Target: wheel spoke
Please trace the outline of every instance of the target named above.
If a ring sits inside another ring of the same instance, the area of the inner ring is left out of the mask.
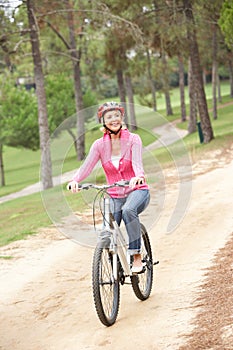
[[[115,281],[113,274],[112,256],[107,248],[100,248],[96,251],[93,263],[93,287],[95,303],[97,313],[102,323],[108,326],[113,324],[115,321],[117,316],[119,305],[119,281]],[[96,266],[95,264],[99,264]]]
[[[136,296],[141,300],[146,300],[149,296],[151,292],[152,285],[153,279],[153,265],[151,248],[150,244],[149,237],[143,225],[141,225],[142,233],[142,261],[146,263],[145,270],[145,271],[136,275],[131,276],[131,280],[132,286]]]

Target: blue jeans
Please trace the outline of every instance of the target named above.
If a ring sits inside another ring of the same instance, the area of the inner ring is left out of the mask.
[[[140,227],[139,214],[146,208],[149,203],[150,199],[150,195],[149,190],[134,190],[125,198],[111,198],[110,209],[119,227],[122,220],[124,221],[129,239],[129,251],[130,255],[137,254],[141,252],[141,232]]]

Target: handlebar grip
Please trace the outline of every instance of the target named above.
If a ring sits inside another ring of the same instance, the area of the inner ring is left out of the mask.
[[[78,184],[78,189],[82,190],[80,189],[85,189],[88,187],[85,187],[85,185],[82,185]],[[70,184],[67,185],[67,190],[71,190],[72,188]],[[86,185],[86,186],[87,186],[88,185]]]
[[[71,191],[70,190],[72,189],[71,184],[68,184],[67,186],[67,190]],[[78,188],[81,188],[80,184],[79,186],[78,184]]]

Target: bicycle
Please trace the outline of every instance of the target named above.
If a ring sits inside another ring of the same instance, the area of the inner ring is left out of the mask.
[[[157,260],[154,264],[149,236],[144,225],[141,223],[142,251],[142,257],[143,267],[142,272],[133,275],[131,271],[132,259],[127,252],[128,243],[121,230],[110,211],[110,197],[106,190],[112,187],[126,187],[130,182],[122,180],[111,185],[97,185],[91,183],[79,185],[80,190],[96,189],[97,193],[93,203],[93,216],[95,229],[95,207],[97,200],[99,205],[100,211],[103,219],[102,228],[99,233],[98,238],[93,257],[92,270],[92,285],[95,308],[99,319],[105,326],[110,326],[115,323],[118,315],[120,300],[120,285],[131,284],[134,292],[137,298],[142,301],[148,299],[151,293],[153,280],[153,266],[159,263]],[[126,277],[130,277],[130,283],[126,282]]]

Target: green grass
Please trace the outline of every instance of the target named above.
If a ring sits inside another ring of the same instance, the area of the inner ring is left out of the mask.
[[[17,191],[31,184],[35,183],[39,181],[40,154],[40,150],[35,152],[21,148],[3,147],[3,156],[5,173],[6,187],[0,187],[0,197],[7,194]]]
[[[6,260],[10,260],[13,259],[13,256],[4,255],[0,255],[0,259]]]
[[[41,200],[40,193],[24,197],[0,204],[0,246],[5,245],[11,242],[22,239],[29,235],[36,233],[38,227],[49,226],[51,222],[44,209]]]
[[[233,105],[225,106],[218,109],[218,119],[214,120],[211,117],[211,124],[213,129],[214,135],[214,140],[207,144],[201,144],[199,137],[198,132],[196,132],[186,136],[183,140],[187,151],[194,160],[198,157],[204,157],[206,152],[213,150],[217,150],[221,149],[228,148],[232,142],[233,138],[233,118],[232,111]],[[156,157],[160,163],[167,164],[172,160],[170,155],[169,150],[163,148],[158,150],[153,151],[153,153]],[[177,127],[187,130],[188,126],[188,120],[184,122],[178,122]],[[176,120],[180,119],[180,115],[179,111],[175,111],[175,115],[171,117],[172,120]],[[226,104],[229,102],[233,103],[233,100],[228,97],[224,97],[222,103]]]
[[[35,234],[39,228],[51,226],[51,221],[50,217],[52,208],[56,208],[56,201],[63,192],[64,188],[64,199],[68,204],[72,211],[82,211],[84,207],[84,203],[81,194],[78,194],[74,196],[67,192],[64,185],[62,189],[55,187],[52,189],[45,191],[42,198],[46,198],[50,205],[48,212],[48,214],[40,193],[37,193],[16,199],[0,204],[0,246],[3,246],[12,242],[26,238],[27,236]]]
[[[37,232],[38,228],[50,226],[51,222],[43,205],[40,193],[38,193],[0,204],[0,247],[14,241],[22,239]],[[34,152],[27,150],[4,147],[4,157],[6,176],[6,187],[0,188],[0,196],[17,191],[29,185],[39,181],[40,152]],[[217,149],[223,149],[232,143],[233,130],[232,125],[232,106],[225,106],[218,110],[218,120],[210,120],[214,131],[215,139],[207,145],[200,144],[197,132],[187,136],[184,140],[187,149],[191,156],[204,156],[206,152]],[[67,132],[62,137],[54,141],[53,147],[54,151],[54,174],[59,174],[62,166],[62,172],[72,170],[78,167],[74,149],[70,137]],[[142,112],[138,121],[140,127],[137,131],[143,139],[144,145],[148,145],[156,139],[154,135],[149,131],[157,125],[160,125],[166,112],[162,110],[160,112],[162,116],[148,109],[142,108]],[[74,196],[64,191],[64,199],[68,204],[72,210],[77,210],[81,211],[84,207],[81,195]],[[159,163],[168,164],[171,160],[171,156],[167,150],[163,149],[153,151],[153,154]],[[87,134],[86,145],[87,151],[95,139],[102,136],[98,127],[91,129]],[[178,106],[173,107],[174,115],[167,118],[169,121],[180,120],[180,110]],[[55,188],[46,192],[52,199],[57,197],[52,194],[59,189]],[[229,96],[223,96],[223,103],[232,102]],[[187,122],[179,123],[179,127],[187,129]],[[151,162],[150,157],[144,161]],[[208,101],[209,106],[211,109],[211,101]],[[8,258],[1,255],[0,258]],[[63,163],[65,153],[65,162]],[[173,95],[177,94],[176,90]]]
[[[171,104],[173,109],[174,109],[180,105],[180,92],[178,88],[172,88],[170,92]],[[158,111],[164,111],[166,110],[166,106],[164,94],[157,94],[157,107]],[[230,88],[229,87],[229,82],[227,81],[221,81],[221,95],[224,97],[229,95]],[[206,84],[205,87],[205,91],[207,100],[209,100],[209,106],[211,109],[212,103],[211,101],[212,97],[212,85],[210,84]],[[189,103],[188,92],[188,88],[186,85],[185,90],[185,99],[187,104]],[[137,103],[137,97],[134,102]]]

